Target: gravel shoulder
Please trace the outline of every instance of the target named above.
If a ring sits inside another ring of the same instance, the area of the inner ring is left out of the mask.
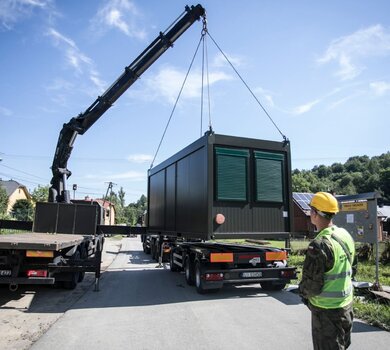
[[[20,350],[29,349],[34,342],[38,339],[77,301],[89,290],[94,288],[94,273],[87,273],[83,282],[78,284],[77,288],[71,291],[60,289],[56,289],[51,286],[20,286],[16,292],[10,292],[7,285],[0,285],[0,349],[9,350]],[[112,238],[106,238],[102,258],[102,267],[103,273],[110,265],[115,258],[119,251],[122,243],[120,238],[116,237]]]

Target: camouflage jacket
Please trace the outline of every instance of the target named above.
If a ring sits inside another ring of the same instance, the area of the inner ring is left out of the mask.
[[[303,266],[302,277],[299,287],[299,295],[304,299],[308,299],[309,297],[317,295],[321,293],[324,283],[324,274],[332,268],[334,264],[334,255],[331,243],[327,239],[323,239],[315,239],[309,244]],[[352,266],[352,276],[353,280],[357,270],[357,256],[356,254]]]
[[[312,296],[320,294],[324,284],[324,274],[332,268],[334,263],[334,256],[331,243],[326,239],[315,239],[309,244],[303,266],[302,277],[299,287],[299,293],[302,298],[307,299]]]

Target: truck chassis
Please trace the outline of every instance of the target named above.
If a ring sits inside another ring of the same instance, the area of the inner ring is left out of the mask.
[[[289,250],[263,246],[220,243],[209,241],[180,241],[173,237],[153,235],[147,235],[142,238],[144,252],[152,254],[153,258],[161,263],[169,261],[171,272],[184,271],[185,278],[187,285],[194,285],[200,294],[217,291],[227,284],[247,284],[260,283],[262,289],[269,291],[282,289],[293,279],[297,279],[296,267],[289,267],[287,262]]]
[[[104,242],[104,238],[103,234],[76,234],[54,233],[26,232],[28,233],[10,234],[4,234],[0,235],[0,284],[8,284],[11,291],[16,291],[19,285],[32,284],[52,285],[56,284],[67,289],[74,289],[84,278],[85,272],[95,272],[95,290],[99,290],[99,284],[101,265],[101,258]],[[7,227],[7,223],[3,220],[0,224]],[[16,222],[8,222],[11,224]]]

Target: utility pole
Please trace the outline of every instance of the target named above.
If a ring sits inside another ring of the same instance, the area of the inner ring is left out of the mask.
[[[109,191],[111,194],[113,186],[118,184],[113,183],[114,182],[110,182],[112,181],[108,182],[108,186],[105,197],[104,196],[103,207],[103,211],[104,209],[105,204]],[[111,225],[111,201],[109,201],[109,225]]]

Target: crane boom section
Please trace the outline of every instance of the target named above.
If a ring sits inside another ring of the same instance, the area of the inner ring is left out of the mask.
[[[113,104],[164,52],[196,21],[205,15],[205,10],[200,4],[190,7],[186,6],[185,10],[181,16],[164,32],[160,32],[159,36],[128,66],[117,80],[82,113],[71,119],[68,123],[64,124],[59,136],[51,169],[53,176],[51,182],[51,187],[49,193],[49,202],[70,202],[69,193],[66,189],[66,179],[72,174],[67,168],[67,163],[72,151],[74,142],[77,136],[85,133]]]

